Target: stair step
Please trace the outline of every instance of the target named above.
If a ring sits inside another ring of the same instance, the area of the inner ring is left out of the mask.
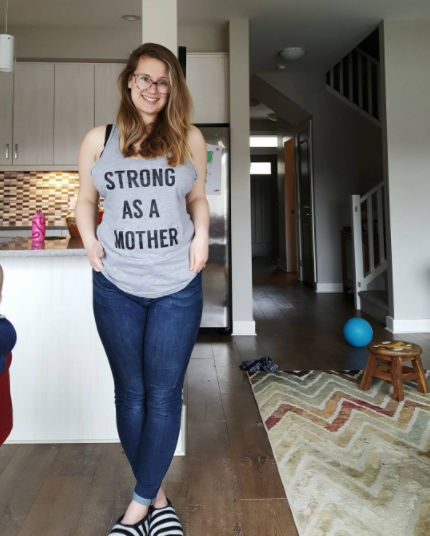
[[[372,304],[382,308],[388,312],[388,292],[380,290],[373,290],[369,291],[362,291],[358,293],[362,301],[366,301]]]
[[[386,321],[386,317],[389,313],[388,302],[388,292],[380,290],[374,290],[370,291],[364,291],[358,292],[361,300],[361,307],[362,311],[371,316],[385,325]]]

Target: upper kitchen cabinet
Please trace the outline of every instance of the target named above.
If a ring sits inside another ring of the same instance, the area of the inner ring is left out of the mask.
[[[94,64],[76,63],[55,64],[55,102],[54,125],[54,165],[69,164],[77,164],[80,145],[87,132],[94,127]]]
[[[17,62],[14,77],[13,120],[13,162],[14,166],[25,165],[53,165],[54,115],[54,64]]]
[[[95,64],[95,126],[105,125],[113,123],[116,123],[116,117],[120,102],[120,94],[117,80],[121,72],[124,68],[126,64],[116,63],[103,63],[99,64]]]
[[[229,123],[229,62],[228,53],[189,53],[187,56],[187,67],[186,72],[187,84],[192,96],[194,108],[194,116],[191,121],[194,123]]]
[[[12,145],[13,141],[12,136],[12,123],[13,81],[13,75],[2,73],[0,75],[0,165],[12,165]]]

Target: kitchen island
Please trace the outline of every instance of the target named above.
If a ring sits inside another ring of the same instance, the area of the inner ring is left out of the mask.
[[[0,262],[4,271],[3,301],[0,305],[0,311],[14,324],[18,337],[17,343],[13,351],[13,361],[10,371],[14,421],[14,427],[6,443],[118,442],[115,413],[113,381],[109,365],[97,332],[92,309],[92,271],[82,241],[77,238],[47,240],[39,246],[32,243],[31,238],[2,238],[0,240]],[[183,406],[181,431],[175,455],[185,454],[185,406]]]

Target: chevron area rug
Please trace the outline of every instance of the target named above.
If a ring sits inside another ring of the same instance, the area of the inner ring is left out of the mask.
[[[370,390],[366,392],[359,390],[362,371],[296,372],[279,372],[273,373],[247,373],[263,420],[300,536],[430,536],[430,396],[419,393],[415,382],[405,382],[405,400],[398,403],[391,398],[392,386],[385,381],[374,379]],[[426,376],[429,382],[430,375],[428,370]]]

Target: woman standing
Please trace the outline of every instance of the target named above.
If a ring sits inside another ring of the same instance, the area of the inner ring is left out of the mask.
[[[75,212],[79,230],[93,270],[93,307],[97,328],[112,371],[115,389],[116,421],[120,440],[137,482],[130,505],[114,526],[110,534],[183,535],[180,522],[171,502],[160,487],[174,455],[180,431],[184,377],[199,330],[202,313],[202,270],[208,258],[209,208],[205,193],[207,150],[202,132],[189,123],[192,102],[180,64],[171,50],[157,44],[147,42],[132,52],[118,80],[121,96],[117,119],[111,130],[102,125],[89,131],[82,142],[79,155],[80,188]],[[102,223],[96,227],[99,195],[104,198],[104,214]]]

